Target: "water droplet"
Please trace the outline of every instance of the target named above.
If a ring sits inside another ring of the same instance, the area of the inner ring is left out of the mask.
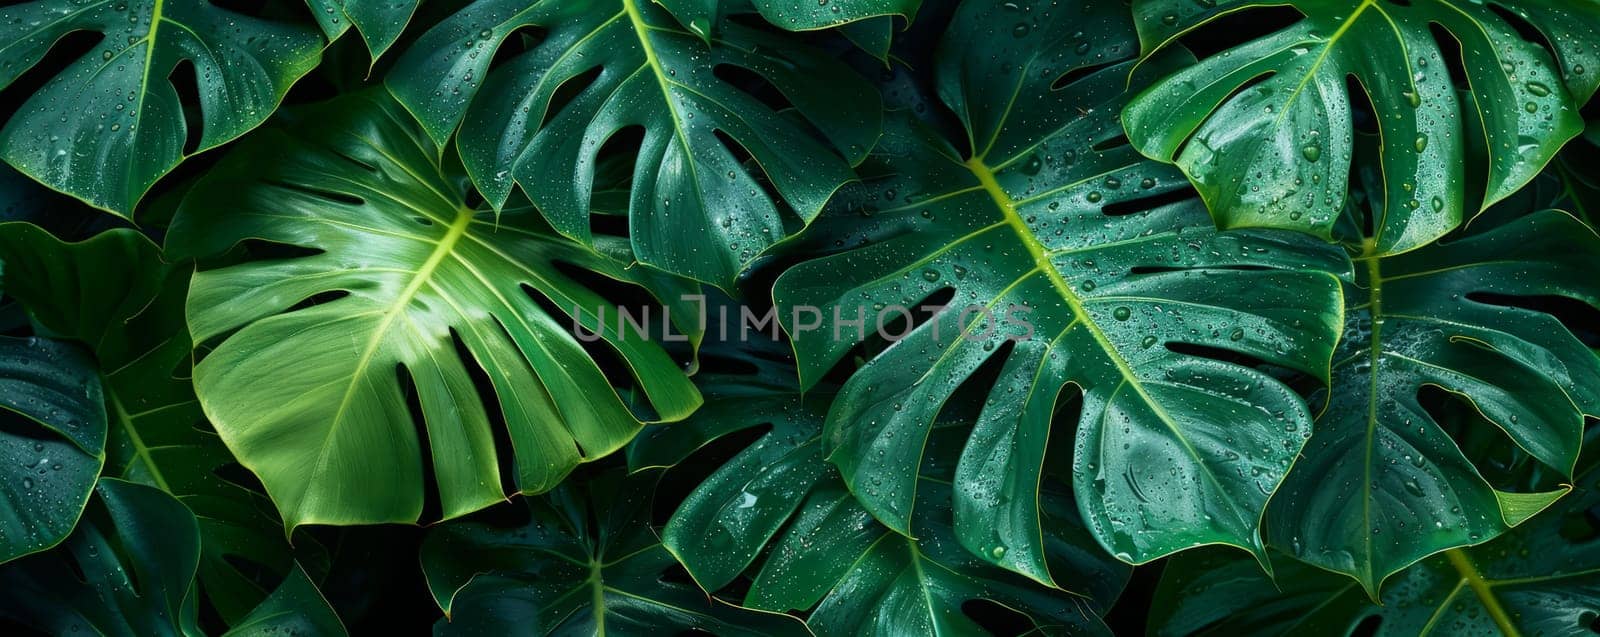
[[[1315,163],[1320,159],[1320,146],[1314,145],[1308,145],[1302,148],[1302,154],[1306,160]]]
[[[1125,321],[1131,317],[1131,309],[1125,306],[1121,306],[1114,309],[1113,316],[1117,321]]]

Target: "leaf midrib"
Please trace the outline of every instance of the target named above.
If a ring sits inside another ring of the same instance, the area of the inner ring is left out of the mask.
[[[992,169],[986,164],[983,156],[975,156],[964,162],[966,166],[979,181],[1034,262],[1034,270],[1044,273],[1075,316],[1074,324],[1082,324],[1089,334],[1123,378],[1121,386],[1131,387],[1145,404],[1171,432],[1207,478],[1221,490],[1222,484],[1164,407],[1151,396],[1133,370],[1086,310],[1083,301],[1056,269],[1050,259],[1053,252],[1036,239],[1021,216],[1016,212],[1016,203],[998,182]],[[1229,509],[1247,525],[1251,524],[1229,499]]]
[[[370,337],[353,369],[345,392],[331,419],[329,428],[319,449],[311,476],[320,475],[326,466],[329,448],[328,442],[344,420],[344,416],[365,372],[395,320],[403,314],[408,306],[446,258],[450,256],[455,246],[466,233],[475,216],[473,209],[461,207],[444,235],[438,242],[426,261],[416,270],[412,279],[383,312],[383,318]]]

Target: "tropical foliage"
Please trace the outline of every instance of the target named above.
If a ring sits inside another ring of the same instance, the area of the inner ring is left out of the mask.
[[[4,634],[237,635],[364,633],[834,635],[1100,634],[1569,635],[1600,629],[1600,104],[1600,5],[1593,0],[335,0],[27,0],[0,13],[0,621]]]

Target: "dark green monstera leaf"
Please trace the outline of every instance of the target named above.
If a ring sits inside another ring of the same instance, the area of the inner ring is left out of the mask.
[[[45,549],[62,541],[75,526],[93,488],[103,463],[107,421],[101,387],[93,360],[73,345],[40,338],[0,337],[0,563]],[[16,278],[12,264],[6,263],[5,277]]]
[[[124,636],[199,635],[195,597],[189,594],[199,559],[200,541],[195,516],[173,497],[155,488],[108,478],[94,487],[97,496],[75,531],[60,548],[0,568],[0,584],[7,591],[0,603],[0,615],[54,635],[81,633]]]
[[[586,243],[593,241],[590,222],[597,156],[623,129],[642,128],[627,210],[633,248],[642,262],[727,288],[748,261],[819,212],[826,200],[852,176],[851,165],[861,159],[879,136],[880,98],[870,85],[838,60],[783,37],[727,22],[710,42],[679,28],[670,15],[649,0],[478,0],[424,34],[399,61],[387,83],[441,145],[461,125],[457,146],[475,184],[498,210],[518,184],[558,232]],[[782,114],[719,73],[729,68],[756,74],[795,106]],[[492,71],[489,63],[508,38],[526,26],[545,29],[540,40]],[[766,195],[756,173],[763,174],[786,207]]]
[[[1482,189],[1484,206],[1502,199],[1534,177],[1565,142],[1583,131],[1577,109],[1600,87],[1600,15],[1590,3],[1555,0],[1289,0],[1303,17],[1289,26],[1206,59],[1153,85],[1132,102],[1123,115],[1130,139],[1146,155],[1179,164],[1200,191],[1221,226],[1290,228],[1328,235],[1345,204],[1352,159],[1354,109],[1345,78],[1353,77],[1373,106],[1383,142],[1381,162],[1387,213],[1373,232],[1375,250],[1386,255],[1418,248],[1460,224],[1470,189]],[[1271,5],[1250,0],[1135,0],[1134,9],[1145,53],[1170,47],[1182,35],[1206,31],[1218,17]],[[1467,111],[1480,122],[1486,145],[1479,153],[1467,153]],[[1463,66],[1471,92],[1464,101],[1451,80],[1451,66]],[[1467,184],[1467,163],[1486,166],[1485,184]],[[1538,41],[1527,40],[1518,29],[1528,30]],[[1445,57],[1459,45],[1459,60]]]
[[[524,206],[501,214],[466,206],[465,178],[399,106],[380,93],[367,92],[308,109],[243,144],[187,193],[167,240],[173,258],[222,254],[240,242],[254,240],[301,249],[284,258],[261,258],[196,273],[188,295],[188,325],[196,343],[221,340],[194,369],[195,388],[205,412],[238,461],[260,477],[287,525],[416,522],[422,513],[427,462],[446,517],[459,516],[504,499],[497,453],[515,454],[516,486],[527,493],[547,491],[579,463],[622,447],[642,426],[640,418],[682,419],[701,401],[675,361],[655,341],[624,337],[587,311],[578,320],[625,363],[640,397],[655,413],[635,415],[579,340],[566,313],[611,304],[575,272],[607,281],[601,288],[638,286],[675,305],[694,287],[645,267],[633,267],[625,246],[601,252],[555,234]],[[499,410],[511,447],[496,450],[490,410]],[[493,393],[483,394],[468,366],[485,374]],[[418,411],[407,404],[408,385],[414,387]]]
[[[1600,414],[1600,361],[1552,315],[1516,305],[1516,298],[1567,297],[1600,308],[1600,284],[1592,274],[1600,267],[1600,237],[1571,216],[1553,211],[1539,213],[1399,256],[1360,259],[1355,283],[1346,291],[1346,329],[1334,365],[1327,407],[1315,423],[1313,436],[1269,511],[1269,542],[1306,562],[1351,576],[1375,596],[1385,577],[1437,551],[1484,542],[1527,518],[1565,492],[1513,493],[1493,488],[1480,471],[1484,456],[1468,456],[1418,399],[1426,385],[1464,397],[1516,447],[1563,476],[1571,476],[1580,446],[1584,415]]]
[[[945,401],[989,360],[1001,367],[956,473],[955,531],[969,549],[1046,583],[1036,492],[1047,438],[1072,431],[1050,431],[1060,392],[1072,384],[1084,395],[1074,461],[1077,502],[1095,535],[1114,555],[1138,564],[1190,546],[1223,542],[1260,553],[1259,523],[1267,501],[1309,435],[1311,416],[1296,393],[1258,369],[1205,354],[1226,351],[1325,379],[1340,321],[1338,281],[1325,272],[1349,269],[1343,254],[1303,234],[1266,232],[1218,233],[1180,174],[1119,142],[1118,111],[1135,51],[1131,24],[1118,4],[1076,3],[1033,7],[1026,31],[1013,31],[1017,18],[1009,3],[974,0],[963,4],[943,44],[936,80],[943,100],[965,123],[975,157],[919,129],[890,134],[864,170],[868,182],[840,196],[838,215],[872,217],[838,224],[874,239],[864,247],[799,265],[779,278],[775,294],[788,315],[810,307],[826,319],[820,329],[794,333],[802,380],[809,386],[846,354],[859,332],[839,322],[865,316],[867,327],[946,294],[950,312],[916,327],[855,372],[831,410],[824,448],[862,504],[889,527],[909,535],[922,442]],[[859,242],[830,223],[815,228],[843,246]]]
[[[8,85],[41,60],[60,38],[75,31],[94,31],[105,37],[29,97],[0,130],[0,157],[34,179],[100,208],[128,218],[147,189],[188,155],[221,145],[252,129],[270,116],[292,84],[317,65],[323,42],[312,28],[260,19],[226,10],[205,0],[38,0],[0,8],[0,86]],[[186,147],[189,126],[178,93],[168,77],[184,62],[190,62],[198,90],[201,129],[196,147]]]
[[[198,515],[202,541],[199,581],[212,605],[225,622],[234,622],[255,607],[269,592],[259,580],[258,568],[279,576],[288,574],[294,557],[268,501],[255,492],[218,476],[235,462],[216,434],[203,429],[204,418],[191,386],[191,348],[182,315],[191,267],[166,265],[154,243],[138,233],[127,229],[106,231],[80,243],[64,243],[36,226],[22,223],[0,224],[0,261],[6,262],[12,283],[7,289],[48,332],[93,347],[104,379],[105,409],[111,416],[106,474],[155,487],[172,494]],[[317,545],[300,536],[298,553],[311,560],[320,556]]]
[[[307,0],[318,23],[329,40],[334,40],[353,27],[367,47],[374,64],[397,40],[411,20],[420,0]]]
[[[700,631],[718,635],[807,635],[804,625],[793,617],[741,608],[712,599],[693,585],[666,580],[664,574],[677,563],[649,528],[650,498],[656,475],[649,473],[626,477],[613,469],[578,482],[568,482],[546,495],[526,499],[527,523],[509,527],[466,521],[448,524],[431,533],[422,546],[421,559],[431,593],[447,615],[436,627],[436,635],[525,634],[552,635]]]
[[[812,610],[807,622],[818,635],[899,634],[986,635],[966,613],[968,603],[986,601],[1023,614],[1040,630],[1084,633],[1107,632],[1099,618],[1120,592],[1130,570],[1101,552],[1080,522],[1065,489],[1049,488],[1039,495],[1048,520],[1043,557],[1076,593],[1051,589],[990,564],[1003,555],[974,556],[953,537],[950,478],[966,429],[948,426],[933,435],[939,447],[924,461],[924,486],[912,526],[916,540],[902,536],[879,524],[854,500],[820,451],[823,422],[831,393],[814,391],[802,396],[793,384],[793,368],[755,359],[757,375],[721,375],[703,379],[708,404],[683,423],[649,429],[629,447],[629,462],[635,468],[681,464],[696,450],[720,438],[765,427],[766,431],[701,482],[678,507],[661,533],[663,542],[704,589],[719,590],[747,572],[754,580],[742,604],[771,611]]]
[[[158,488],[105,477],[95,488],[96,495],[80,523],[62,547],[0,567],[0,584],[7,591],[0,603],[0,616],[53,635],[81,634],[135,637],[171,635],[198,636],[197,595],[193,586],[200,555],[200,531],[195,516],[182,503]],[[343,626],[303,572],[297,568],[278,590],[227,635],[242,636],[295,634],[318,636],[344,635]]]
[[[1592,634],[1600,600],[1600,532],[1595,522],[1600,506],[1600,473],[1591,471],[1579,481],[1579,492],[1500,538],[1479,547],[1446,550],[1398,574],[1375,605],[1355,582],[1292,560],[1279,560],[1276,581],[1267,578],[1254,563],[1214,553],[1183,555],[1167,565],[1152,608],[1151,635],[1345,635],[1482,637]]]

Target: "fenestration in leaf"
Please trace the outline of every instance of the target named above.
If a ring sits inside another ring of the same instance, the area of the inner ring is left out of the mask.
[[[975,157],[913,126],[890,133],[863,171],[867,183],[844,194],[831,214],[872,216],[843,227],[877,233],[869,245],[794,267],[778,280],[775,297],[783,307],[816,306],[827,319],[819,330],[794,334],[802,381],[810,386],[847,353],[855,336],[833,339],[833,317],[875,316],[891,305],[916,307],[942,291],[956,310],[975,305],[995,314],[994,330],[975,320],[962,332],[956,312],[922,325],[856,370],[830,412],[825,449],[858,499],[884,524],[908,535],[923,439],[942,406],[987,360],[1004,357],[957,473],[955,531],[968,549],[1043,582],[1052,581],[1042,565],[1036,493],[1047,437],[1071,435],[1050,425],[1063,387],[1076,386],[1084,392],[1074,462],[1077,503],[1098,541],[1119,558],[1139,564],[1187,547],[1222,542],[1260,554],[1259,524],[1267,501],[1309,435],[1311,417],[1298,394],[1253,367],[1194,353],[1195,349],[1241,355],[1325,379],[1341,318],[1336,273],[1350,268],[1343,252],[1305,235],[1282,232],[1219,233],[1179,173],[1120,144],[1117,116],[1135,54],[1132,27],[1119,4],[1075,3],[1033,7],[1022,30],[1010,2],[971,0],[962,6],[942,46],[936,81],[942,99],[965,123]],[[1010,308],[1022,308],[1033,337],[1010,344],[1025,328],[998,324]]]
[[[819,635],[981,634],[968,612],[974,602],[987,601],[1016,611],[1042,632],[1108,633],[1100,618],[1121,592],[1130,570],[1100,550],[1079,519],[1064,485],[1051,484],[1039,494],[1048,516],[1045,557],[1069,590],[1052,589],[996,567],[971,554],[953,537],[950,481],[968,426],[952,422],[935,432],[921,470],[925,485],[914,521],[915,539],[904,537],[877,523],[851,496],[821,452],[822,427],[831,391],[798,392],[792,367],[741,355],[759,371],[752,374],[724,374],[700,378],[708,403],[687,421],[648,429],[628,447],[629,464],[636,469],[693,464],[694,452],[727,436],[771,426],[694,488],[671,516],[661,534],[664,544],[704,589],[718,591],[745,575],[754,581],[742,604],[771,611],[811,611],[807,624]],[[669,472],[663,481],[679,479]]]
[[[264,580],[289,574],[296,554],[314,565],[326,560],[318,544],[301,534],[293,551],[265,497],[219,475],[235,462],[216,434],[200,429],[205,419],[191,385],[191,346],[184,323],[184,303],[193,266],[165,264],[155,243],[132,229],[113,229],[79,242],[63,242],[39,227],[24,223],[0,223],[0,261],[5,262],[10,283],[5,293],[20,303],[37,324],[52,333],[93,348],[105,394],[98,411],[109,414],[105,475],[156,487],[174,496],[197,515],[202,539],[198,579],[207,599],[225,623],[233,623],[255,608],[268,593]]]
[[[184,199],[168,237],[169,257],[216,256],[249,239],[313,251],[285,258],[261,259],[195,273],[188,298],[188,325],[196,343],[220,341],[195,367],[195,388],[205,412],[238,461],[259,476],[287,525],[416,522],[424,509],[424,462],[431,462],[444,517],[456,517],[504,499],[496,453],[514,455],[518,491],[548,491],[579,463],[619,449],[643,426],[574,333],[567,312],[613,304],[557,265],[642,288],[670,305],[678,333],[697,341],[691,304],[680,299],[697,288],[646,267],[631,267],[626,246],[601,252],[555,234],[526,206],[500,214],[465,206],[465,176],[380,89],[307,108],[253,137],[197,183]],[[698,393],[660,344],[635,336],[627,339],[586,310],[579,319],[626,364],[640,403],[654,407],[652,419],[679,420],[701,403]],[[496,449],[490,410],[503,419],[511,448]],[[468,366],[482,370],[493,392],[476,386]],[[413,413],[405,396],[412,385],[420,411]]]
[[[52,547],[62,541],[74,527],[87,502],[105,458],[106,416],[99,380],[93,360],[75,345],[41,338],[0,337],[0,563]]]
[[[802,621],[786,615],[743,608],[711,598],[691,584],[667,580],[665,573],[677,564],[649,527],[650,499],[657,472],[627,475],[612,469],[563,486],[547,494],[526,499],[527,523],[509,526],[463,521],[448,523],[430,534],[421,549],[422,566],[431,594],[447,616],[435,625],[436,635],[532,634],[541,635],[682,633],[693,630],[715,635],[759,637],[809,636]]]
[[[1561,475],[1570,477],[1579,451],[1585,415],[1600,415],[1600,360],[1553,315],[1517,305],[1541,297],[1564,297],[1600,308],[1600,236],[1566,213],[1545,211],[1453,238],[1404,255],[1359,259],[1355,283],[1346,290],[1346,329],[1335,359],[1326,408],[1314,425],[1315,433],[1269,509],[1269,543],[1309,563],[1351,576],[1376,597],[1384,578],[1437,551],[1488,541],[1565,493],[1510,493],[1493,488],[1477,468],[1485,459],[1468,457],[1418,399],[1424,386],[1437,387],[1466,399],[1518,448]]]
[[[1292,560],[1278,560],[1278,577],[1268,580],[1254,563],[1214,553],[1181,556],[1166,566],[1151,611],[1151,636],[1340,635],[1487,637],[1592,634],[1600,597],[1600,535],[1593,512],[1600,503],[1600,472],[1591,470],[1577,479],[1578,491],[1505,535],[1482,546],[1452,549],[1431,557],[1399,574],[1376,605],[1353,581]]]
[[[881,103],[876,90],[841,62],[792,39],[728,22],[709,43],[678,27],[673,18],[651,0],[478,0],[427,32],[400,58],[387,84],[440,145],[460,126],[457,144],[468,173],[490,203],[499,208],[518,184],[558,232],[585,243],[593,241],[589,219],[597,153],[623,130],[642,128],[643,138],[634,163],[628,222],[634,250],[642,262],[727,288],[750,260],[817,214],[880,135]],[[753,95],[717,75],[719,67],[735,67],[762,77],[794,105],[794,112],[777,112]],[[491,70],[490,61],[509,38],[527,26],[545,30],[533,46]],[[762,172],[792,214],[766,194],[755,172]],[[741,152],[754,157],[752,166],[741,162]],[[558,92],[571,98],[556,103]]]
[[[323,41],[312,28],[234,13],[204,0],[38,0],[0,8],[0,87],[8,86],[41,60],[62,37],[77,30],[103,33],[103,39],[33,93],[0,129],[0,157],[20,171],[52,188],[126,218],[147,190],[187,156],[226,143],[267,120],[294,82],[318,64]],[[191,62],[200,102],[201,128],[196,148],[185,148],[189,132],[179,94],[168,78],[181,62]]]
[[[1355,119],[1347,77],[1370,99],[1382,138],[1385,215],[1373,234],[1377,253],[1393,254],[1420,247],[1452,230],[1462,221],[1470,193],[1482,192],[1483,208],[1503,198],[1532,179],[1564,143],[1584,130],[1578,111],[1600,85],[1600,15],[1591,2],[1558,0],[1295,0],[1272,4],[1249,0],[1135,0],[1134,9],[1145,53],[1173,47],[1182,35],[1207,31],[1219,17],[1266,6],[1291,6],[1304,16],[1294,24],[1210,57],[1151,86],[1130,103],[1123,120],[1133,144],[1149,156],[1177,163],[1201,192],[1220,226],[1290,228],[1327,236],[1345,205]],[[1469,153],[1463,139],[1475,129],[1466,125],[1469,109],[1486,137],[1482,156]],[[1451,65],[1463,66],[1470,93],[1459,93],[1451,78]],[[1486,174],[1486,183],[1468,183],[1468,174]],[[1536,42],[1525,39],[1518,28],[1535,33]],[[1459,45],[1459,60],[1445,56]]]

